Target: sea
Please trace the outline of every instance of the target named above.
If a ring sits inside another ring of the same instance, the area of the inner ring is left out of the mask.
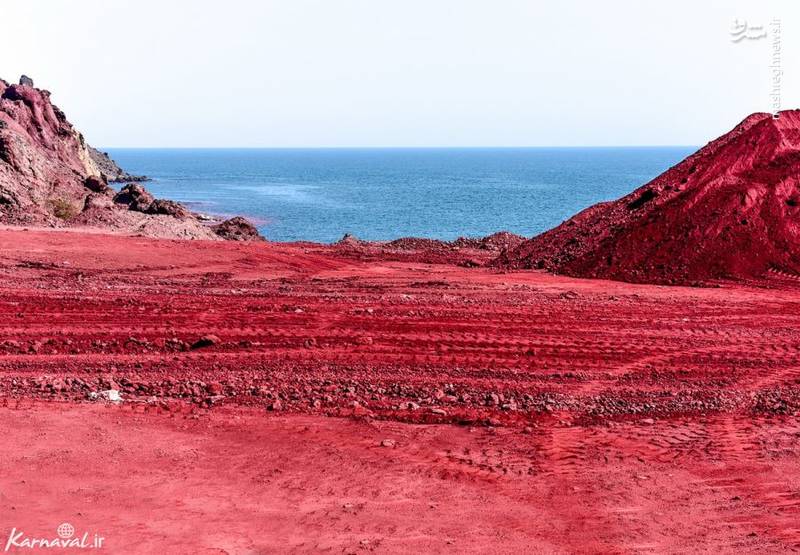
[[[335,242],[347,233],[366,240],[386,240],[410,236],[452,240],[458,237],[481,237],[503,229],[525,236],[533,236],[555,226],[581,210],[597,202],[615,199],[642,185],[693,152],[695,147],[512,148],[238,149],[105,149],[127,172],[152,177],[145,186],[158,197],[181,201],[195,211],[224,216],[244,215],[253,221],[266,238],[275,241]]]

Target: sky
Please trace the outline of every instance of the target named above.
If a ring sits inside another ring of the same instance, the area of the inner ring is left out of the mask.
[[[673,0],[668,2],[561,0],[557,2],[526,0],[223,0],[79,0],[0,0],[3,48],[0,52],[0,77],[15,82],[23,72],[46,90],[90,143],[102,147],[279,147],[700,145],[727,131],[752,111],[772,111],[773,77],[779,71],[782,108],[800,108],[800,11],[799,1]],[[772,69],[776,35],[780,49],[780,70]]]

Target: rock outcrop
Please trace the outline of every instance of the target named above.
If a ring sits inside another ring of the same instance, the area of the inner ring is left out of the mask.
[[[684,284],[720,279],[758,279],[772,272],[800,275],[800,110],[780,112],[778,119],[767,113],[754,113],[727,134],[715,140],[647,184],[619,200],[592,206],[558,226],[504,253],[493,262],[494,266],[516,268],[541,268],[567,275],[649,283]]]
[[[263,240],[263,238],[258,232],[256,228],[247,219],[240,217],[234,217],[212,226],[213,231],[222,238],[227,240],[244,241],[254,241]]]
[[[89,154],[95,165],[108,182],[140,182],[149,180],[148,176],[130,174],[122,169],[106,152],[102,152],[88,145]]]
[[[139,179],[126,173],[107,157],[87,145],[83,137],[68,121],[63,112],[50,102],[50,92],[35,88],[31,79],[24,75],[17,86],[0,79],[0,224],[60,227],[80,226],[105,228],[113,231],[159,237],[197,239],[222,239],[234,234],[228,230],[239,229],[236,240],[248,240],[261,237],[244,218],[233,219],[227,225],[201,218],[177,202],[155,198],[139,184],[125,185],[117,195],[107,181]]]
[[[113,198],[115,203],[126,206],[130,210],[143,213],[147,213],[147,211],[156,199],[141,185],[136,183],[132,183],[124,186]]]
[[[84,180],[84,186],[91,191],[97,193],[106,194],[110,194],[113,190],[108,184],[108,183],[104,178],[92,175],[88,177]]]
[[[83,138],[67,121],[63,113],[50,103],[49,92],[36,89],[27,84],[11,85],[0,79],[0,220],[5,223],[56,225],[60,223],[64,210],[53,210],[54,206],[62,207],[81,202],[86,195],[84,184],[87,177],[100,176],[100,172],[91,160]]]

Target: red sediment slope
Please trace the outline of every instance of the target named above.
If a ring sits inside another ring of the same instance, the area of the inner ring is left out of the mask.
[[[493,265],[515,268],[543,268],[566,275],[649,283],[680,284],[719,279],[757,279],[773,271],[795,275],[800,274],[800,110],[783,111],[777,119],[766,113],[754,113],[728,133],[710,143],[652,181],[621,199],[592,206],[557,227],[530,240],[498,257]]]

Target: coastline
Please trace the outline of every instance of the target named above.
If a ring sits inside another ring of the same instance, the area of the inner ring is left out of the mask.
[[[298,150],[266,149],[146,149],[109,149],[130,171],[147,173],[156,179],[150,186],[161,197],[214,202],[210,213],[240,213],[259,220],[270,220],[270,226],[257,225],[273,241],[306,240],[332,244],[348,233],[368,241],[391,241],[401,237],[420,237],[452,242],[459,237],[482,237],[504,229],[529,238],[554,226],[588,205],[624,195],[692,152],[690,148],[612,149],[556,149],[556,159],[550,149],[371,149]]]

